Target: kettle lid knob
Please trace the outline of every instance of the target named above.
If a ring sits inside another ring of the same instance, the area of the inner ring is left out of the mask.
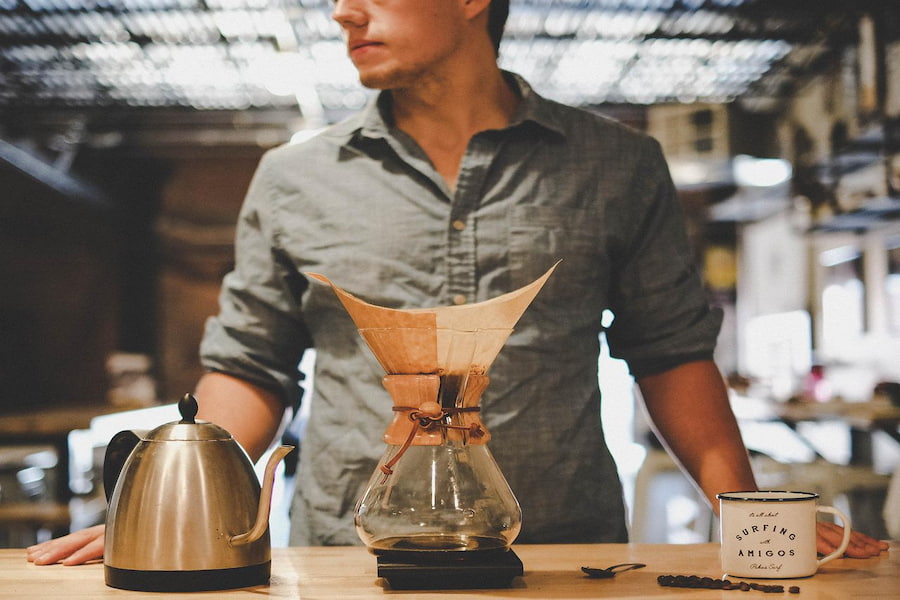
[[[178,403],[178,409],[182,418],[180,422],[182,424],[196,424],[195,418],[199,409],[196,398],[191,393],[186,393]]]
[[[180,421],[174,421],[160,426],[152,430],[142,437],[142,441],[206,441],[217,440],[234,442],[233,438],[230,433],[218,425],[196,418],[199,411],[199,402],[192,394],[185,394],[177,403],[178,409],[182,417]]]

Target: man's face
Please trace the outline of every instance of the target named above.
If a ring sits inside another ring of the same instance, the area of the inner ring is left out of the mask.
[[[461,31],[466,22],[463,8],[465,0],[335,0],[333,17],[342,28],[350,57],[358,71],[362,85],[377,89],[395,89],[413,86],[427,76],[439,77],[442,65],[447,63],[459,48]]]

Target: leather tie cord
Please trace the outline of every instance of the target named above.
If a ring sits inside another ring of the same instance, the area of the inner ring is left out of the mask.
[[[470,435],[476,438],[483,436],[485,432],[479,424],[473,423],[469,427],[457,426],[440,422],[449,416],[465,412],[479,412],[481,407],[442,408],[438,407],[438,411],[423,411],[422,407],[394,406],[393,411],[398,412],[408,412],[409,419],[415,423],[407,438],[394,456],[379,467],[385,476],[382,483],[393,473],[392,468],[411,445],[419,428],[425,430],[435,427],[468,431]]]

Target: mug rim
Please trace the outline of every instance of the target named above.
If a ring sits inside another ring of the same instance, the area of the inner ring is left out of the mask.
[[[746,502],[790,502],[816,500],[819,499],[819,494],[813,492],[786,490],[748,490],[744,491],[725,492],[717,494],[716,498],[720,500]],[[783,494],[783,496],[767,496],[764,494]]]

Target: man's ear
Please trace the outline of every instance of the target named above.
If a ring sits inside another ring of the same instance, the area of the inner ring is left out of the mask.
[[[464,13],[467,19],[472,19],[482,14],[487,15],[487,10],[492,0],[463,0]]]

